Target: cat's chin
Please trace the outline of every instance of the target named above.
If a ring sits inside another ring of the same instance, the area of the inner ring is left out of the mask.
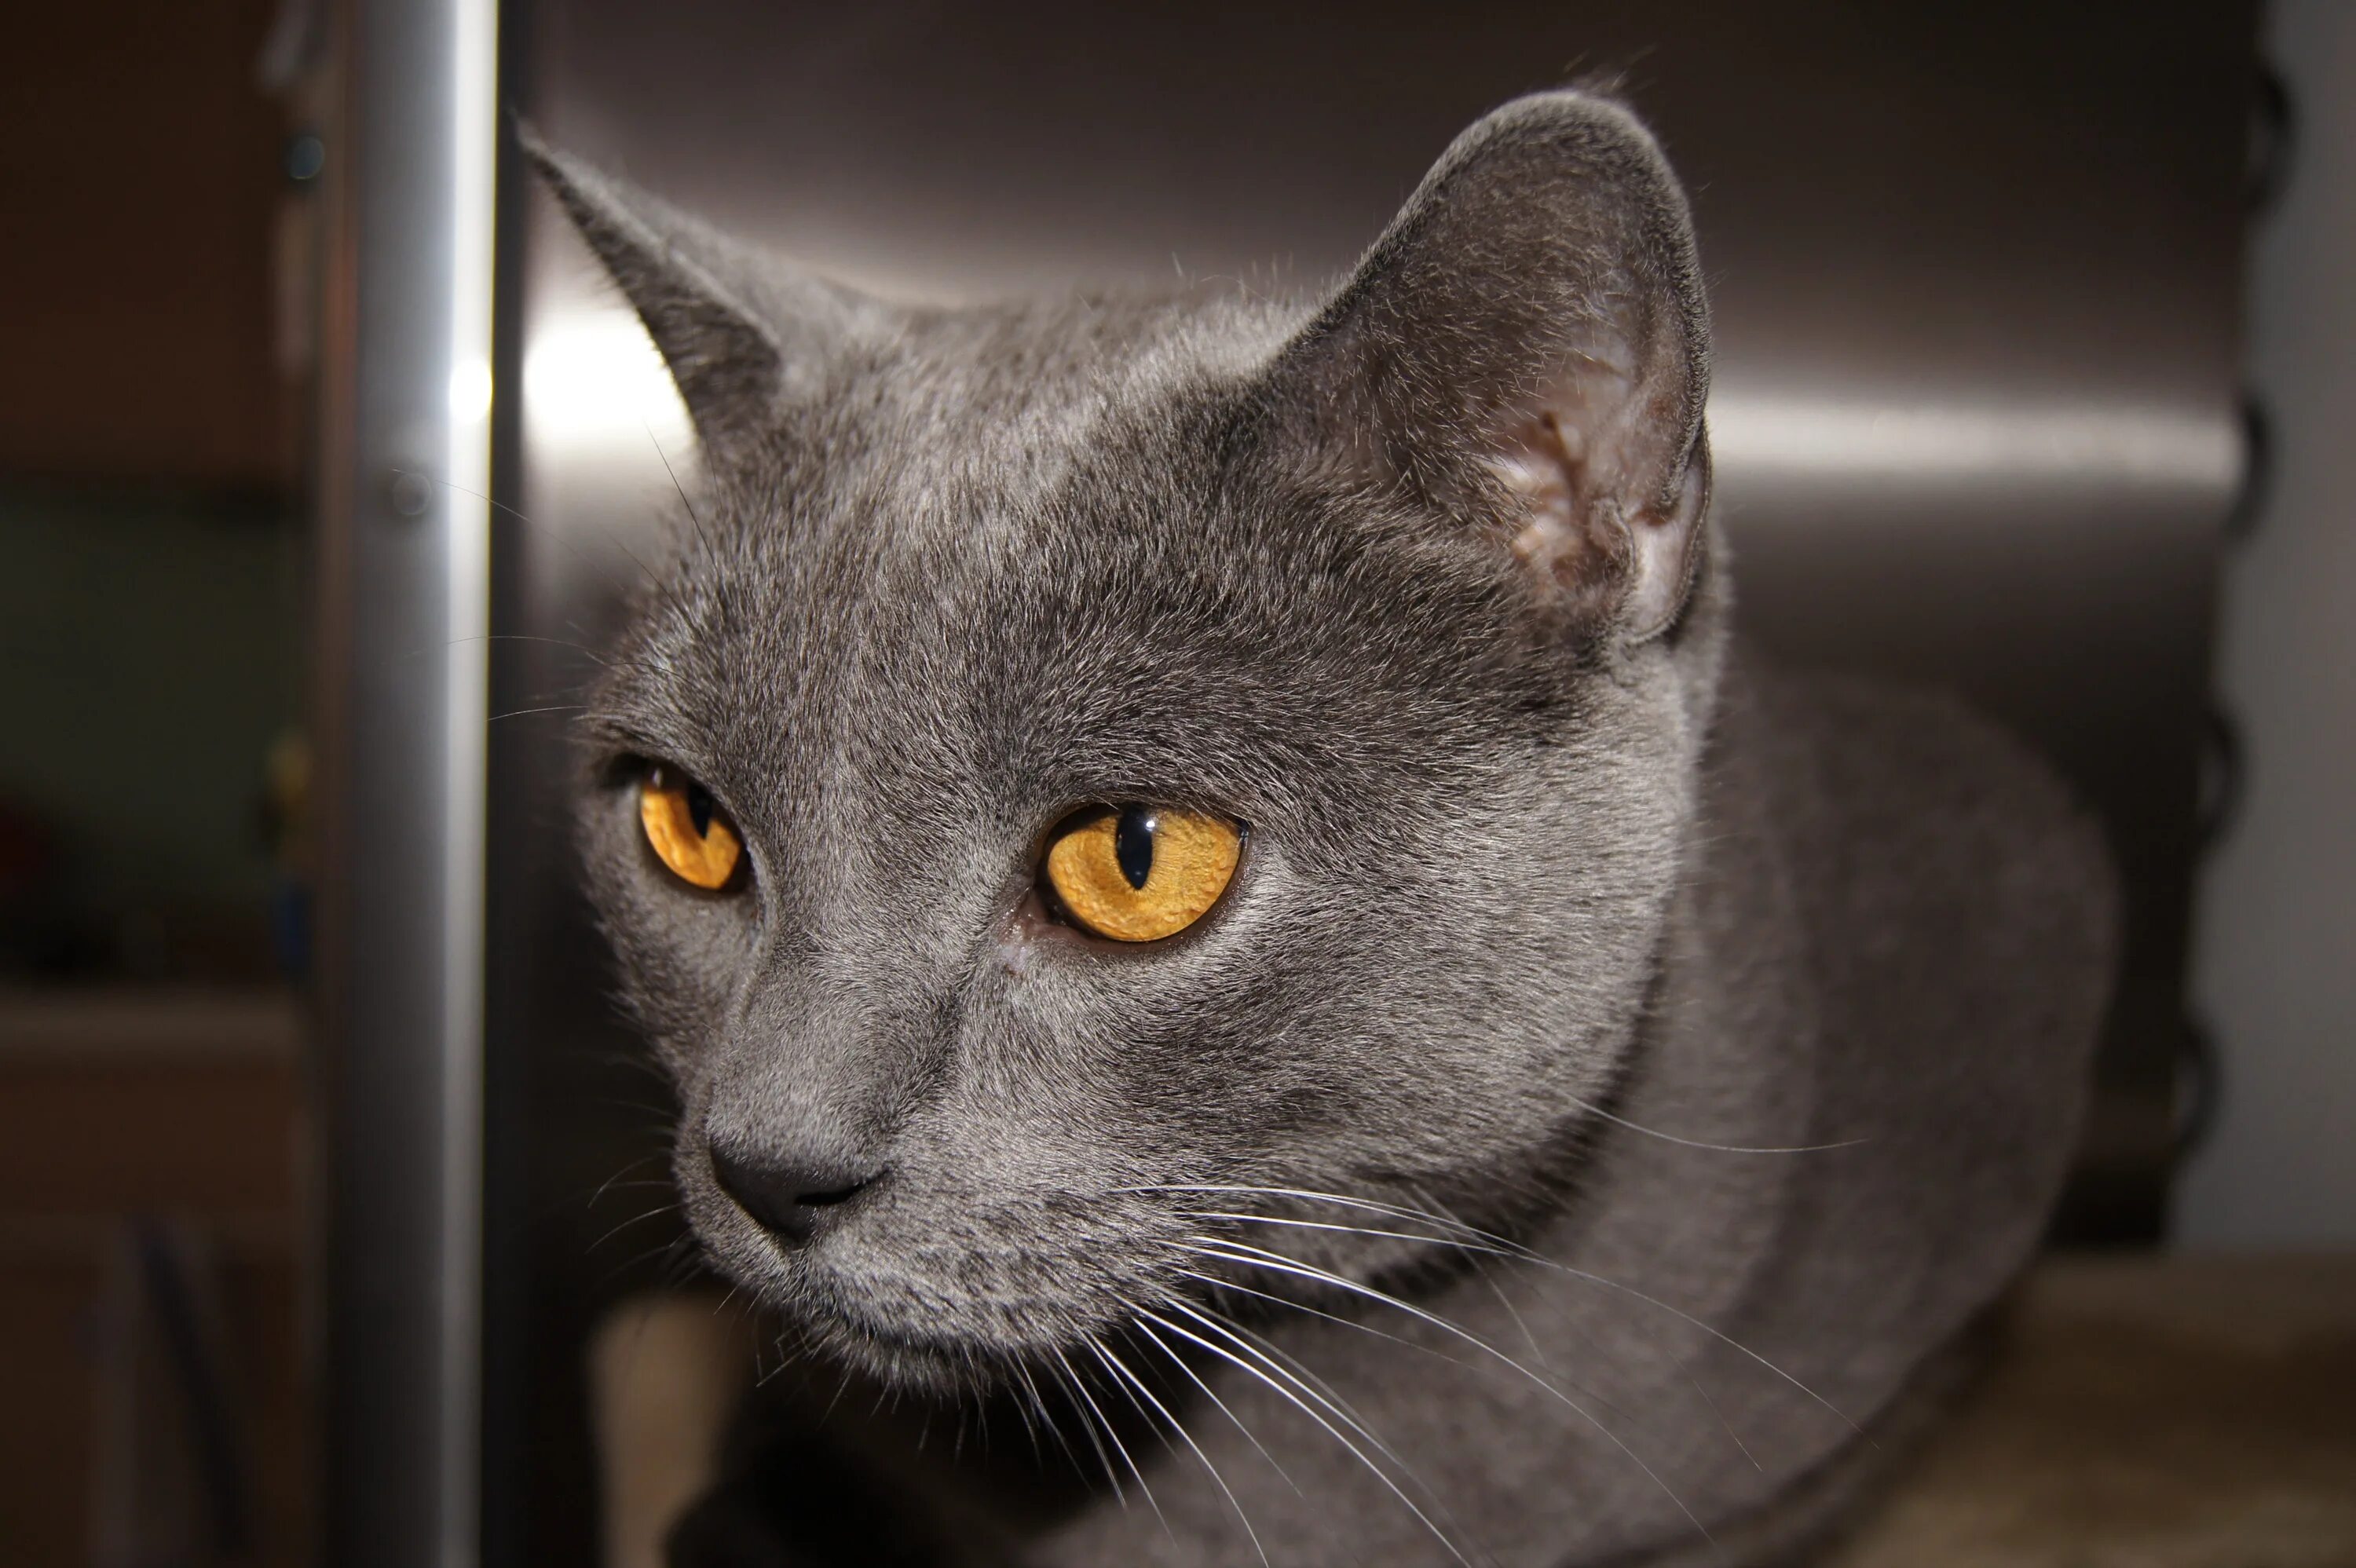
[[[785,1313],[804,1330],[813,1349],[888,1386],[931,1395],[959,1397],[984,1395],[1021,1384],[1023,1368],[1052,1363],[1067,1347],[1042,1344],[1013,1344],[979,1337],[930,1334],[877,1321],[834,1303],[818,1307],[805,1301]]]
[[[821,1353],[887,1385],[936,1394],[952,1395],[987,1391],[1001,1380],[992,1370],[996,1360],[989,1347],[952,1339],[936,1339],[890,1330],[833,1314],[819,1315],[805,1311],[797,1315]]]
[[[1091,1328],[1107,1329],[1112,1325],[1071,1326],[1067,1336],[1056,1332],[1066,1324],[1065,1312],[1051,1311],[1021,1324],[977,1304],[968,1323],[949,1323],[937,1303],[931,1311],[891,1296],[881,1301],[825,1271],[804,1269],[785,1279],[763,1271],[760,1277],[746,1277],[716,1256],[712,1260],[788,1329],[788,1343],[798,1340],[807,1351],[879,1382],[914,1393],[957,1397],[985,1395],[1022,1384],[1026,1371],[1052,1364],[1085,1345]]]

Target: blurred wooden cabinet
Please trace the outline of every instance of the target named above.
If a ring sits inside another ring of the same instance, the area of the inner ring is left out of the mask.
[[[94,5],[13,6],[0,64],[0,199],[8,240],[0,246],[0,298],[6,299],[7,343],[0,352],[0,474],[277,491],[288,483],[287,399],[273,366],[272,287],[274,217],[284,187],[280,112],[259,85],[258,60],[276,7],[272,0],[103,0]]]
[[[39,1568],[158,1563],[258,1568],[296,1562],[303,1541],[304,1388],[299,1351],[297,1022],[293,998],[274,993],[0,993],[0,1562]]]

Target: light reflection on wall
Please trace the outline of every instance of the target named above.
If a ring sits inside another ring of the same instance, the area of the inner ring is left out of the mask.
[[[1859,391],[1835,397],[1791,394],[1739,385],[1719,389],[1709,405],[1710,437],[1722,484],[1797,482],[2141,485],[2229,490],[2241,464],[2239,428],[2221,415],[2167,406],[2020,400],[2007,404],[1922,402],[1916,389],[1884,404]],[[657,352],[633,316],[616,307],[583,309],[553,315],[535,331],[524,361],[526,411],[534,449],[562,453],[564,460],[655,462],[652,442],[676,459],[693,441],[687,417]]]
[[[693,439],[687,413],[653,345],[633,315],[616,307],[555,314],[535,325],[523,359],[524,411],[531,450],[550,453],[562,463],[655,460],[648,437],[666,453],[685,453]]]
[[[2229,492],[2241,468],[2240,432],[2228,419],[2176,408],[2078,402],[2016,402],[1998,407],[1970,403],[1877,402],[1865,395],[1829,399],[1755,394],[1740,388],[1715,392],[1708,412],[1713,453],[1720,475],[1732,480],[1942,483],[2155,486]]]

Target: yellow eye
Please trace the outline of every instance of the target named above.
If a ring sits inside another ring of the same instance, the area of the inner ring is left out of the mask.
[[[719,890],[730,880],[743,854],[740,840],[706,790],[663,766],[652,767],[640,787],[639,816],[646,837],[666,867],[687,882],[707,890]]]
[[[1239,859],[1241,834],[1237,826],[1221,818],[1183,811],[1132,806],[1081,816],[1062,829],[1046,850],[1045,877],[1056,899],[1076,923],[1096,935],[1125,942],[1149,942],[1173,935],[1195,923],[1216,902],[1232,879]]]

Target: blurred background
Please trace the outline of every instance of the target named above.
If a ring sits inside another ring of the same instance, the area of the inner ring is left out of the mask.
[[[46,1564],[594,1563],[628,1477],[596,1451],[601,1332],[677,1275],[679,1233],[659,1191],[664,1094],[605,1004],[604,964],[572,886],[562,821],[566,718],[692,443],[650,347],[516,160],[507,118],[862,287],[926,299],[1189,275],[1305,289],[1347,265],[1458,129],[1505,97],[1589,72],[1616,72],[1692,187],[1720,343],[1711,422],[1749,633],[1789,658],[1923,678],[1961,690],[2040,745],[2103,818],[2130,889],[2129,944],[2083,1157],[2055,1236],[2262,1313],[2356,1249],[2356,9],[2332,0],[2147,5],[1559,3],[1409,8],[513,0],[95,2],[16,16],[0,68],[0,277],[10,325],[0,390],[0,1562]]]

